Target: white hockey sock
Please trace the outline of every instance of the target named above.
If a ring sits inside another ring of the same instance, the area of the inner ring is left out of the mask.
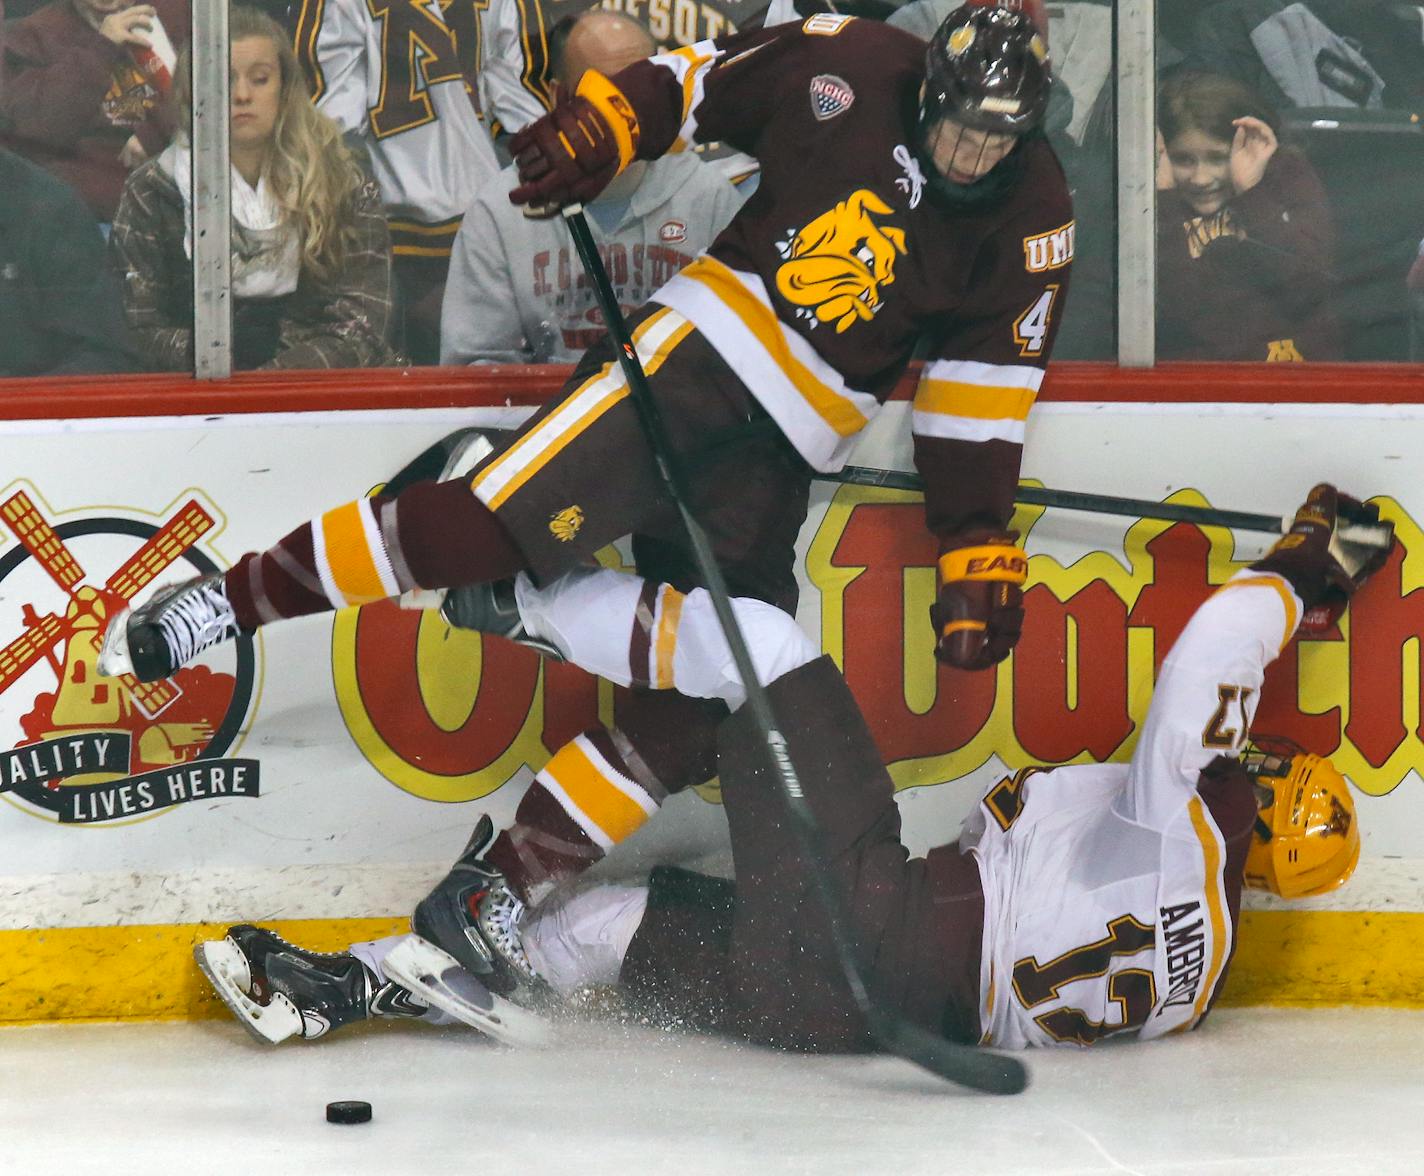
[[[528,633],[554,643],[573,664],[620,685],[675,690],[692,697],[723,699],[734,711],[746,697],[709,594],[702,588],[683,595],[666,584],[654,585],[640,577],[603,568],[580,568],[539,589],[522,573],[516,578],[516,601]],[[746,638],[759,679],[766,684],[819,656],[819,649],[788,614],[760,600],[735,598],[732,606]]]
[[[564,997],[587,985],[611,985],[616,983],[628,948],[645,914],[648,897],[648,887],[601,885],[555,901],[531,914],[521,936],[532,966]]]

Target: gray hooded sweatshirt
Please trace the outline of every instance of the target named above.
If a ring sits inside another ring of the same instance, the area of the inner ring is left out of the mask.
[[[530,219],[507,200],[518,179],[511,165],[480,192],[466,214],[455,243],[442,308],[441,363],[573,363],[603,332],[602,319],[562,218]],[[613,189],[588,206],[588,220],[624,313],[638,309],[657,289],[708,246],[739,208],[742,198],[733,184],[692,155],[672,155],[651,162],[631,196]]]

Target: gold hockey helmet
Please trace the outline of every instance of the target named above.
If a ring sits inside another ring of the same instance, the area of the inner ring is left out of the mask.
[[[1351,876],[1360,858],[1361,842],[1354,804],[1346,781],[1327,758],[1307,753],[1287,740],[1259,740],[1243,754],[1242,761],[1257,788],[1258,814],[1245,865],[1245,885],[1266,890],[1286,899],[1319,895],[1339,887]]]

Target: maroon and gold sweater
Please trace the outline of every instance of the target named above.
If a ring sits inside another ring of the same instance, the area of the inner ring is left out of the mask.
[[[916,461],[925,480],[928,526],[944,540],[974,526],[1003,527],[1011,516],[1026,418],[1040,385],[1062,311],[1073,250],[1072,205],[1059,163],[1044,138],[1028,137],[1007,164],[1020,172],[999,199],[969,206],[936,199],[914,150],[917,100],[924,73],[924,43],[906,33],[875,23],[821,13],[803,22],[695,44],[633,65],[611,80],[587,74],[579,91],[614,116],[624,157],[652,158],[702,142],[723,141],[759,159],[760,187],[709,249],[652,297],[690,319],[772,416],[809,464],[825,471],[842,466],[857,436],[892,390],[921,341],[929,348],[913,411]]]

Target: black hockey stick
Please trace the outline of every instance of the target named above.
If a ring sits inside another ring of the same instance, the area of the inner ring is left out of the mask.
[[[685,526],[694,556],[745,689],[747,706],[764,739],[767,758],[783,797],[812,886],[829,917],[831,939],[853,999],[879,1046],[955,1084],[990,1093],[1017,1093],[1027,1086],[1027,1069],[1021,1060],[957,1044],[928,1032],[877,1005],[871,998],[849,931],[850,921],[846,898],[823,862],[820,828],[808,803],[765,691],[756,674],[747,645],[736,618],[726,583],[705,533],[692,513],[684,471],[673,450],[607,275],[580,207],[574,204],[563,211],[584,268],[593,287],[659,475]]]
[[[1019,484],[1014,500],[1022,504],[1149,519],[1189,522],[1201,526],[1213,526],[1279,535],[1291,528],[1293,517],[1223,510],[1215,508],[1035,487]],[[918,474],[858,466],[847,466],[835,473],[816,472],[817,479],[845,484],[873,486],[918,492],[923,490],[923,483]],[[1373,546],[1389,546],[1388,529],[1375,524],[1359,522],[1341,527],[1341,537],[1347,541]]]

